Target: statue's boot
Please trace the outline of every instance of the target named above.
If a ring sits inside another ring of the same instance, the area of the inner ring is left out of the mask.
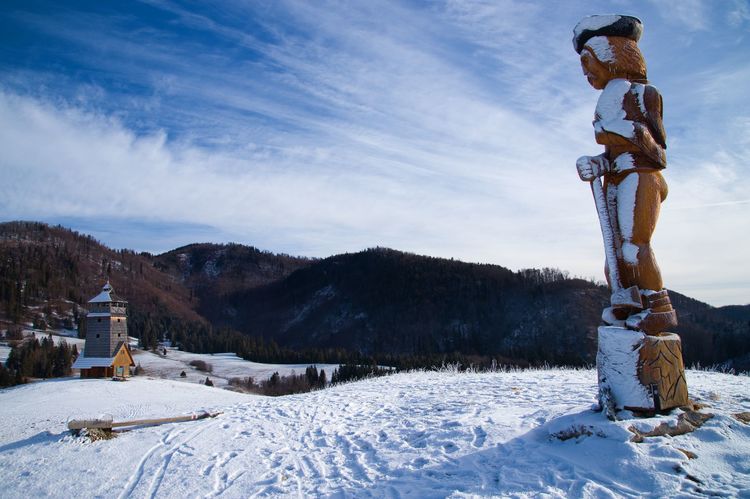
[[[647,334],[652,335],[668,331],[678,325],[677,320],[676,313],[672,307],[667,290],[663,289],[660,291],[642,290],[644,310],[640,312],[630,315],[625,321],[626,328],[642,331]]]
[[[615,307],[611,306],[603,309],[601,317],[603,322],[608,325],[620,327],[625,327],[625,321],[630,316],[641,311],[641,309],[637,309],[630,307]]]

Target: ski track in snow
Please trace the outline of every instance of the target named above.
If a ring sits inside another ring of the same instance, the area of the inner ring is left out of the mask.
[[[5,497],[227,497],[459,497],[482,496],[521,497],[700,497],[713,494],[728,497],[750,497],[750,428],[731,417],[731,413],[750,411],[750,386],[747,376],[688,371],[691,398],[708,403],[716,416],[689,436],[649,438],[645,443],[632,444],[627,426],[652,427],[663,421],[675,421],[679,410],[668,416],[612,422],[591,410],[596,394],[596,373],[589,370],[543,370],[491,374],[430,372],[407,373],[340,386],[318,392],[278,398],[243,395],[199,385],[162,380],[134,379],[126,383],[72,379],[34,384],[0,391],[0,419],[6,423],[0,430],[0,496]],[[66,434],[64,425],[69,415],[108,412],[117,420],[135,417],[173,415],[206,408],[224,411],[214,419],[133,429],[111,440],[90,443]],[[561,441],[550,435],[578,428],[592,434]],[[699,457],[690,461],[680,449],[696,453]]]

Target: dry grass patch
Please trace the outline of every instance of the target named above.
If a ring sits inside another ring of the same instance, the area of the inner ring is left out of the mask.
[[[652,430],[648,432],[643,432],[632,425],[628,429],[635,435],[631,438],[631,442],[642,443],[646,437],[670,436],[674,436],[686,434],[694,431],[715,415],[709,413],[702,413],[695,411],[688,410],[679,415],[676,426],[671,426],[665,422],[660,424]]]

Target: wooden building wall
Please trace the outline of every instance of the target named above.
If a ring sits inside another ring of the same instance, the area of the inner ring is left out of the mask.
[[[87,317],[87,332],[84,353],[85,357],[112,357],[115,353],[115,349],[120,342],[127,342],[127,321],[125,313],[125,307],[117,306],[114,304],[95,304],[92,311]],[[103,315],[108,313],[111,315]]]
[[[111,367],[92,367],[94,368],[82,369],[80,371],[81,378],[99,378],[112,377],[115,370]]]
[[[130,376],[130,369],[132,361],[132,358],[129,354],[126,346],[124,345],[118,352],[113,362],[112,368],[115,376],[128,377]]]

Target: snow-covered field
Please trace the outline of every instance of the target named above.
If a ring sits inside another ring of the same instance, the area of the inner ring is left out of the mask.
[[[27,338],[32,337],[40,341],[46,337],[51,337],[55,345],[59,345],[61,341],[65,341],[71,346],[76,345],[79,351],[83,350],[85,340],[77,338],[77,331],[64,329],[44,331],[38,329],[34,329],[30,327],[22,330],[23,336]],[[7,361],[11,348],[7,342],[0,342],[0,363],[4,363]],[[0,330],[0,338],[4,334],[4,330]]]
[[[23,332],[24,337],[33,337],[40,341],[46,337],[51,337],[55,345],[59,345],[63,340],[70,346],[76,345],[79,351],[82,352],[85,344],[85,339],[79,339],[77,336],[77,331],[73,330],[54,330],[44,331],[36,329],[24,329]]]
[[[167,349],[167,355],[163,356],[147,351],[137,350],[133,351],[134,361],[144,369],[146,375],[166,379],[191,382],[202,382],[208,376],[215,386],[225,387],[230,379],[237,377],[244,378],[251,376],[256,382],[265,381],[276,371],[282,376],[287,376],[291,374],[303,374],[310,364],[266,364],[247,361],[232,353],[212,354],[198,354],[180,351],[176,349]],[[200,371],[194,367],[190,366],[190,362],[196,360],[202,361],[211,365],[213,369],[210,373]],[[316,364],[317,368],[325,370],[329,381],[334,369],[338,368],[339,364]],[[183,370],[187,374],[184,379],[180,375]]]
[[[266,497],[456,497],[481,496],[520,497],[649,497],[750,496],[750,427],[730,416],[750,409],[750,378],[698,371],[687,372],[692,398],[710,404],[714,418],[690,435],[649,438],[642,444],[630,443],[630,424],[645,430],[662,421],[675,421],[678,413],[659,418],[611,422],[592,410],[597,381],[594,371],[544,370],[489,374],[436,372],[404,373],[300,395],[274,398],[239,394],[196,384],[138,377],[126,382],[68,379],[36,383],[0,391],[0,496],[5,497]],[[168,416],[201,409],[222,410],[223,414],[213,419],[135,429],[108,441],[88,442],[65,432],[67,418],[110,413],[115,419]],[[590,434],[562,441],[551,435],[580,427]],[[696,454],[691,460],[680,449]]]
[[[63,340],[70,346],[76,345],[79,351],[82,351],[85,343],[85,339],[78,339],[76,330],[70,330],[62,329],[42,331],[42,330],[29,327],[22,330],[22,333],[25,338],[33,337],[40,341],[46,337],[51,337],[55,345],[59,345]],[[4,341],[0,346],[0,356],[7,347],[7,351],[5,358],[0,357],[0,361],[4,362],[7,358],[7,354],[9,354],[10,349]],[[0,336],[4,333],[1,329],[0,331]]]

